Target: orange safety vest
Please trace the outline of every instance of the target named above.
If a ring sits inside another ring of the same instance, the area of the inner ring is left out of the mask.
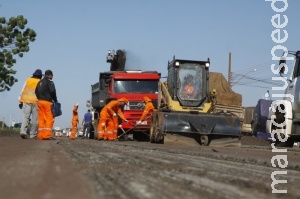
[[[37,85],[40,80],[40,79],[30,77],[32,78],[28,78],[25,83],[21,92],[19,99],[20,102],[35,104],[37,104],[38,99],[37,98],[35,94],[35,90]]]

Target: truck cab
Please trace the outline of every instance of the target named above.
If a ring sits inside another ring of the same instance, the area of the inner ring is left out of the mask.
[[[118,99],[124,97],[128,99],[129,103],[123,107],[124,115],[129,122],[128,123],[122,122],[122,128],[126,131],[132,129],[129,133],[137,133],[137,131],[141,131],[147,134],[150,128],[151,118],[149,117],[144,121],[137,128],[131,129],[136,126],[136,122],[140,119],[144,109],[144,106],[142,102],[144,96],[149,97],[152,101],[154,105],[157,105],[159,88],[159,83],[161,74],[155,71],[144,71],[136,70],[134,71],[115,71],[101,72],[99,75],[99,82],[91,86],[92,88],[92,106],[95,111],[94,115],[94,119],[96,120],[95,124],[99,123],[98,122],[98,118],[99,114],[104,106],[110,101],[114,99]],[[97,128],[94,124],[94,128],[97,129]]]
[[[294,58],[292,66],[292,70],[290,79],[287,79],[284,86],[286,86],[284,96],[282,100],[275,100],[271,108],[268,119],[267,124],[267,132],[272,134],[273,140],[280,146],[293,147],[294,142],[300,142],[300,78],[300,51],[289,51],[287,55],[291,55]],[[279,72],[284,79],[283,75],[288,73],[286,61],[287,57],[285,56],[280,59],[279,66],[280,70]]]

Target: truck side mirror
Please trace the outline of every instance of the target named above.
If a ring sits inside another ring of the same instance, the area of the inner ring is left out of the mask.
[[[284,74],[286,62],[285,57],[282,57],[279,61],[279,62],[280,72],[279,70],[280,75]]]
[[[86,101],[86,105],[89,109],[91,106],[91,101],[89,100]]]

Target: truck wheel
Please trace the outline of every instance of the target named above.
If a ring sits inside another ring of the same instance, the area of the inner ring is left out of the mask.
[[[156,142],[159,144],[164,144],[164,134],[163,137],[158,141]]]
[[[99,120],[97,119],[95,120],[94,121],[93,127],[94,129],[94,135],[93,136],[95,140],[98,140],[98,124]]]
[[[155,139],[154,134],[155,126],[152,122],[150,129],[149,137],[150,143],[155,143]]]
[[[158,132],[158,130],[156,126],[155,125],[151,125],[150,132],[150,137],[149,135],[150,141],[150,143],[164,144],[164,135],[160,136],[161,132]],[[160,139],[157,138],[160,137]]]
[[[209,136],[205,135],[201,135],[200,137],[200,141],[201,145],[208,146],[209,146],[210,142],[211,142],[211,138]]]
[[[150,142],[151,143],[164,144],[164,134],[162,133],[160,127],[159,129],[158,117],[157,119],[157,114],[153,114],[152,119],[149,136]]]
[[[286,147],[291,147],[291,149],[294,145],[294,139],[290,138],[288,138],[288,140],[286,142]]]
[[[155,137],[157,129],[156,127],[157,119],[156,121],[156,116],[155,112],[152,116],[151,120],[151,124],[150,128],[149,137],[150,143],[155,143]]]
[[[294,140],[292,138],[288,138],[286,142],[282,142],[278,140],[276,140],[275,145],[275,146],[280,147],[288,147],[292,148],[294,145]]]

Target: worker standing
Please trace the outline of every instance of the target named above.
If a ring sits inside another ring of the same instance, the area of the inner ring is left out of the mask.
[[[156,110],[153,104],[151,99],[149,97],[145,96],[143,98],[143,102],[145,105],[143,113],[139,121],[138,120],[136,124],[141,124],[142,122],[143,121],[144,121],[148,114],[149,113],[151,113]]]
[[[78,112],[78,108],[79,104],[77,103],[78,104],[74,105],[72,112],[73,116],[72,114],[72,122],[71,120],[72,126],[72,130],[70,136],[68,137],[72,140],[76,139],[77,126],[79,122]]]
[[[122,97],[121,99],[115,100],[110,101],[102,110],[100,113],[100,121],[98,124],[98,140],[117,140],[118,120],[118,116],[127,123],[128,121],[125,117],[122,111],[122,107],[126,104],[128,104],[128,100],[127,99]]]
[[[29,138],[35,138],[37,137],[37,133],[38,117],[37,104],[38,100],[35,94],[35,90],[38,83],[42,77],[42,72],[39,68],[33,73],[32,77],[28,78],[27,79],[23,87],[19,97],[19,108],[24,110],[23,111],[23,116],[22,123],[20,131],[20,135],[22,139],[27,139],[27,131],[26,127],[28,127],[28,124],[31,123],[30,128],[30,134]]]
[[[36,88],[35,93],[38,100],[38,134],[37,138],[40,140],[47,140],[56,139],[52,137],[52,133],[54,122],[54,118],[51,110],[51,106],[53,102],[57,102],[57,99],[55,86],[52,80],[53,76],[53,74],[51,70],[46,70],[45,73],[44,78],[39,81]]]
[[[86,112],[83,118],[82,125],[84,127],[83,130],[83,137],[81,138],[85,139],[83,138],[88,138],[89,135],[91,130],[92,121],[92,117],[93,117],[91,113],[90,114],[90,109],[88,109],[87,114]]]

